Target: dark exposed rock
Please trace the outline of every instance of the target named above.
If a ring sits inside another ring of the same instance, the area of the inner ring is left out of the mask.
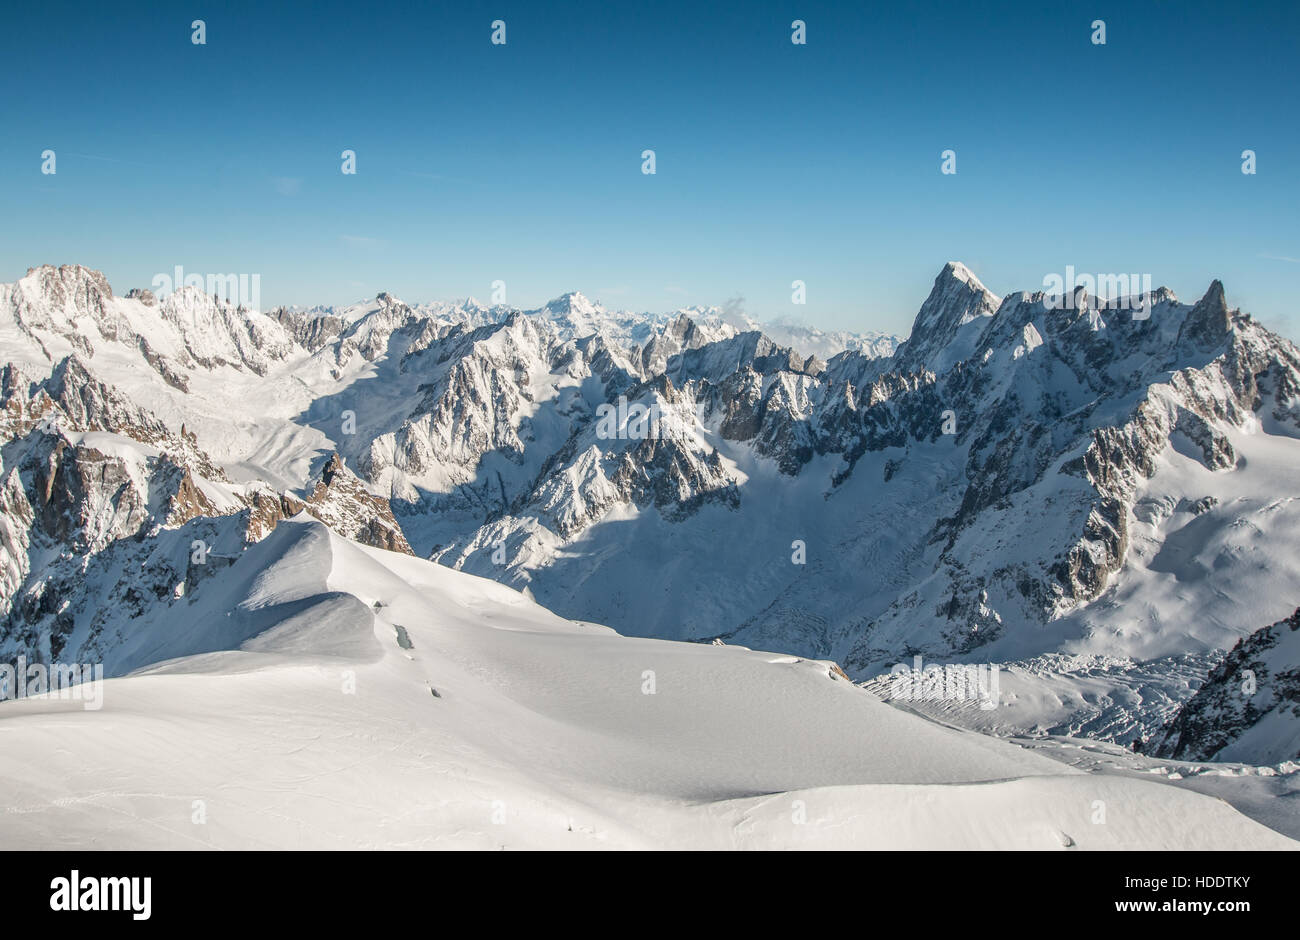
[[[1238,641],[1164,731],[1149,753],[1180,760],[1213,760],[1228,746],[1243,748],[1242,740],[1266,719],[1272,722],[1272,730],[1264,742],[1249,741],[1235,759],[1272,763],[1282,759],[1300,759],[1300,659],[1300,608],[1291,616]],[[1284,724],[1290,731],[1293,750],[1285,753],[1268,753],[1276,742],[1288,740]]]
[[[1180,342],[1187,341],[1204,350],[1216,349],[1226,340],[1232,329],[1232,321],[1226,303],[1223,285],[1220,281],[1214,280],[1205,295],[1193,308],[1184,321],[1179,336]]]

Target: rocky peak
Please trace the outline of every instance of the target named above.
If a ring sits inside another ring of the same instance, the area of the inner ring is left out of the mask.
[[[1288,617],[1239,641],[1168,725],[1153,750],[1159,756],[1182,760],[1237,760],[1263,764],[1300,759],[1300,608]]]
[[[545,305],[544,309],[553,313],[567,314],[571,313],[590,314],[600,308],[579,291],[570,291],[552,300]]]
[[[95,300],[100,304],[114,297],[111,287],[102,272],[79,265],[44,265],[28,269],[21,283],[24,287],[60,306],[70,301]]]
[[[388,550],[409,554],[413,552],[391,510],[388,500],[369,493],[362,482],[346,466],[341,456],[336,451],[327,458],[314,488],[302,503],[305,510],[345,537]],[[292,514],[295,508],[291,499],[286,508],[286,515]]]
[[[993,317],[1001,302],[1000,298],[988,291],[969,269],[957,262],[948,262],[936,278],[930,294],[919,310],[908,338],[894,357],[893,368],[902,371],[944,371],[973,353],[987,318]]]
[[[1226,302],[1224,288],[1221,282],[1216,279],[1211,284],[1206,293],[1187,315],[1180,331],[1179,341],[1186,340],[1198,349],[1209,350],[1217,348],[1226,340],[1232,330],[1232,320]]]

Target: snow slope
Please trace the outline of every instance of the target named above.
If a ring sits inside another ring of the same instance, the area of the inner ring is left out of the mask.
[[[1264,628],[1239,641],[1170,724],[1156,749],[1160,754],[1187,759],[1274,761],[1300,761],[1300,609],[1284,620]]]
[[[918,702],[912,708],[964,727],[1000,734],[1027,732],[1084,737],[1128,744],[1157,739],[1230,648],[1255,624],[1275,622],[1295,609],[1300,592],[1300,480],[1295,439],[1269,423],[1252,422],[1239,429],[1227,429],[1224,436],[1240,459],[1230,471],[1211,470],[1177,443],[1156,458],[1154,475],[1137,490],[1125,563],[1106,592],[1094,602],[1051,623],[1038,638],[1060,651],[1035,655],[1032,647],[996,641],[977,651],[981,662],[1002,663],[1001,704],[993,711],[972,710],[960,702]],[[1296,757],[1296,735],[1279,724],[1266,724],[1254,730],[1251,746],[1225,753],[1225,759],[1270,762]],[[888,675],[871,680],[867,687],[887,696]],[[1276,670],[1293,669],[1300,657],[1281,657]]]
[[[1006,666],[1005,699],[992,713],[917,706],[933,717],[997,734],[1084,735],[1125,744],[1160,730],[1233,642],[1300,604],[1300,349],[1229,306],[1219,281],[1192,305],[1161,288],[1144,320],[1080,294],[1062,311],[1039,293],[994,294],[955,261],[941,270],[906,342],[879,356],[869,340],[769,330],[729,306],[655,316],[612,312],[575,291],[531,312],[467,302],[410,306],[388,294],[342,309],[246,311],[188,289],[157,300],[144,291],[116,297],[101,273],[76,265],[34,268],[0,295],[0,655],[103,661],[115,670],[251,642],[275,618],[309,604],[340,626],[352,621],[349,590],[326,600],[314,582],[269,607],[256,600],[289,590],[248,573],[234,621],[211,603],[205,580],[303,507],[342,535],[508,583],[562,616],[600,621],[635,637],[726,641],[840,662],[854,679],[868,679],[911,657]],[[643,439],[604,429],[599,411],[631,402],[661,410],[663,433]],[[211,561],[193,561],[195,541],[212,549]]]
[[[1152,780],[1084,773],[996,739],[940,726],[892,707],[836,676],[831,664],[729,647],[623,637],[602,626],[560,619],[508,588],[421,560],[349,542],[303,514],[280,525],[163,620],[137,625],[136,657],[179,656],[108,681],[102,711],[82,711],[78,702],[39,698],[0,703],[0,844],[7,848],[342,848],[365,847],[478,848],[1293,848],[1297,845],[1217,800]],[[1106,804],[1105,823],[1093,823],[1097,800]]]

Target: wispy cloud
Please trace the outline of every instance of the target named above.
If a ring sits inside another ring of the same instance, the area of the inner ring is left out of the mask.
[[[70,151],[66,154],[70,156],[100,162],[106,162],[153,169],[164,169],[160,165],[124,159],[104,155],[90,154]]]
[[[741,295],[736,295],[726,300],[722,306],[722,315],[726,318],[746,319],[747,315],[745,308],[745,298]]]
[[[350,235],[343,234],[339,236],[340,240],[351,247],[358,248],[372,248],[380,246],[382,243],[380,239],[370,237]]]
[[[285,196],[295,196],[300,192],[303,180],[301,178],[289,177],[275,177],[272,181],[277,192]]]
[[[1297,264],[1300,264],[1300,258],[1276,255],[1262,254],[1258,256],[1263,259],[1280,261]]]

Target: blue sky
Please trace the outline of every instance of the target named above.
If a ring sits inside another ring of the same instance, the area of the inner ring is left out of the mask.
[[[495,2],[488,3],[324,3],[282,12],[257,3],[10,5],[0,40],[6,79],[0,103],[0,281],[13,280],[32,264],[76,262],[103,269],[118,292],[169,271],[261,273],[263,304],[348,302],[386,289],[410,301],[490,296],[492,280],[505,280],[510,303],[528,308],[573,288],[614,307],[656,311],[743,296],[749,313],[837,328],[905,331],[944,261],[963,260],[996,292],[1039,288],[1049,272],[1143,272],[1192,300],[1219,276],[1232,303],[1297,336],[1296,284],[1300,277],[1299,5],[1177,2],[843,4],[811,2],[670,3]],[[507,45],[490,44],[491,20],[507,21]],[[341,174],[341,150],[357,151],[357,175]],[[957,174],[940,174],[941,151],[957,151]],[[1241,151],[1256,150],[1258,174],[1241,174]],[[191,44],[192,19],[206,20],[207,45]],[[807,21],[807,45],[790,43],[793,19]],[[1091,44],[1091,21],[1106,20],[1107,45]],[[641,150],[656,150],[657,174],[641,174]],[[40,153],[57,152],[57,175],[42,175]],[[807,304],[791,303],[792,280],[807,282]]]

